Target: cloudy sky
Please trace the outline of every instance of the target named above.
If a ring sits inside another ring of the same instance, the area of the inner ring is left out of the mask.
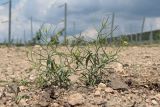
[[[16,38],[23,39],[24,37],[24,30],[28,40],[31,36],[30,31],[30,17],[34,18],[33,19],[33,23],[34,33],[35,33],[42,23],[53,24],[51,25],[56,26],[59,28],[63,27],[64,11],[64,7],[60,5],[63,5],[66,1],[68,5],[68,30],[67,28],[68,35],[75,34],[79,34],[77,33],[89,31],[90,33],[95,32],[94,28],[98,27],[101,21],[104,17],[110,17],[109,23],[110,25],[111,20],[111,16],[112,12],[115,12],[115,26],[118,26],[116,33],[123,33],[123,34],[136,32],[140,32],[142,23],[143,17],[146,17],[145,26],[144,30],[146,31],[152,29],[160,29],[160,11],[159,13],[160,8],[159,3],[160,5],[160,0],[12,0],[13,5],[12,10],[12,37],[16,39]],[[9,0],[0,0],[0,40],[2,40],[7,39],[8,31],[8,23],[3,23],[3,22],[8,20],[8,5],[1,5],[1,4],[6,2]]]

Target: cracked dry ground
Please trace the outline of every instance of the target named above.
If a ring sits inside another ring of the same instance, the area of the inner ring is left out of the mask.
[[[91,87],[85,88],[87,87],[78,86],[75,84],[68,90],[61,89],[57,89],[57,87],[43,89],[39,89],[35,87],[35,86],[32,82],[36,78],[36,74],[31,65],[27,60],[26,52],[27,48],[23,47],[13,47],[9,48],[1,46],[0,49],[0,107],[160,107],[160,50],[160,46],[126,47],[122,49],[118,56],[119,63],[113,63],[108,66],[109,70],[113,72],[108,76],[111,84],[100,83],[97,87]],[[21,79],[29,81],[31,85],[25,86],[19,83],[20,81],[25,82]],[[70,80],[76,81],[76,73]]]

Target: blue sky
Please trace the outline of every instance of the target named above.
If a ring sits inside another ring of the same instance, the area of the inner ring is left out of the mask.
[[[4,3],[5,2],[9,0],[1,0],[0,3]]]
[[[12,0],[13,2],[13,7],[21,0]],[[0,0],[0,4],[10,1],[8,0]]]
[[[59,8],[58,6],[64,4],[64,2],[67,2],[68,6],[68,35],[73,34],[77,34],[81,32],[90,32],[90,34],[95,32],[93,29],[99,25],[103,17],[110,17],[109,24],[111,21],[111,12],[115,12],[116,16],[115,17],[115,26],[119,26],[115,33],[116,34],[124,33],[123,34],[129,33],[140,32],[141,30],[141,25],[143,17],[146,17],[145,27],[144,30],[159,29],[160,27],[160,15],[159,11],[160,9],[160,5],[159,7],[160,1],[158,0],[11,0],[13,1],[12,16],[12,37],[17,38],[22,38],[23,40],[24,29],[26,32],[27,38],[30,38],[30,19],[31,15],[33,17],[33,21],[34,33],[38,30],[42,22],[46,22],[49,26],[49,24],[53,24],[54,26],[58,26],[58,28],[62,28],[63,26],[62,20],[64,19],[64,9],[63,7]],[[8,6],[0,6],[0,21],[4,21],[8,19]],[[0,39],[5,39],[7,36],[8,24],[6,23],[0,23]],[[0,4],[5,2],[8,0],[0,0]]]

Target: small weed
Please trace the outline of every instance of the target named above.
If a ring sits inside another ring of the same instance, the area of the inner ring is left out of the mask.
[[[69,55],[71,56],[73,61],[76,65],[75,69],[79,69],[79,70],[83,71],[82,76],[80,79],[81,81],[85,83],[85,85],[89,86],[93,86],[97,84],[98,84],[103,81],[102,77],[105,72],[104,73],[104,68],[110,63],[116,61],[116,56],[118,53],[120,49],[119,47],[115,53],[108,53],[106,52],[107,40],[107,36],[110,35],[106,33],[105,30],[107,26],[107,23],[108,19],[103,21],[101,25],[100,29],[97,30],[98,34],[97,33],[97,38],[91,42],[86,41],[81,37],[75,38],[79,40],[76,40],[73,42],[78,41],[78,43],[74,43],[74,46],[72,43],[72,48],[70,51],[71,54]],[[83,44],[85,44],[86,45],[82,47]],[[79,39],[80,38],[82,39]],[[90,44],[91,43],[93,44]]]
[[[20,80],[19,84],[24,86],[28,86],[29,82],[27,80],[23,79],[21,80]]]
[[[17,105],[19,103],[21,99],[27,99],[31,98],[27,95],[22,95],[24,96],[16,96],[15,101]]]
[[[57,34],[52,37],[51,38],[49,42],[47,37],[49,36],[48,30],[41,29],[41,34],[45,35],[43,36],[41,36],[43,43],[44,41],[43,45],[40,46],[41,50],[32,50],[30,56],[29,60],[31,61],[38,72],[39,75],[36,81],[38,85],[38,86],[42,87],[48,85],[53,85],[58,86],[61,88],[66,88],[70,85],[70,81],[69,77],[72,71],[72,70],[68,61],[67,56],[68,58],[67,54],[60,52],[57,49],[59,41],[58,38],[63,31],[63,30],[58,32]],[[37,59],[34,58],[36,57]],[[59,60],[56,59],[58,58]],[[44,45],[46,46],[43,46]],[[45,53],[42,53],[43,52]]]
[[[58,48],[59,46],[59,38],[64,30],[59,31],[59,32],[49,39],[48,38],[50,33],[48,31],[50,30],[44,29],[46,28],[39,30],[41,33],[41,39],[44,43],[41,44],[39,50],[31,50],[30,55],[30,57],[28,53],[28,57],[30,61],[31,61],[38,72],[38,77],[36,82],[37,82],[40,87],[42,87],[48,85],[52,85],[57,86],[61,88],[68,88],[69,85],[70,87],[70,81],[69,76],[74,72],[78,70],[79,70],[83,71],[81,79],[83,83],[88,86],[93,86],[103,81],[102,77],[105,72],[104,73],[104,68],[111,62],[117,61],[116,60],[116,56],[119,51],[120,48],[117,49],[116,53],[112,54],[113,53],[107,53],[106,51],[107,41],[107,37],[111,33],[107,34],[105,31],[107,24],[108,19],[103,21],[100,28],[100,29],[97,30],[98,34],[96,40],[94,40],[94,43],[89,41],[87,41],[82,37],[81,36],[72,41],[71,47],[67,45],[62,46],[67,50],[61,52]]]

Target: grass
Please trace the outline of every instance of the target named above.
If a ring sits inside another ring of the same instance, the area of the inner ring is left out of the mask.
[[[117,49],[115,53],[110,53],[106,52],[106,48],[108,44],[106,40],[110,33],[106,33],[105,30],[107,26],[108,19],[104,19],[101,24],[101,26],[97,30],[98,34],[96,40],[95,38],[94,43],[83,39],[75,38],[74,43],[70,46],[66,43],[64,46],[66,50],[62,52],[58,48],[60,47],[58,39],[63,30],[57,33],[50,40],[48,39],[50,32],[44,27],[40,27],[43,28],[39,30],[41,33],[41,41],[43,41],[42,45],[41,43],[39,49],[31,49],[31,50],[28,54],[28,58],[34,66],[34,69],[36,69],[38,76],[37,80],[36,81],[38,85],[38,86],[43,87],[47,85],[48,86],[52,85],[57,86],[61,88],[67,88],[71,85],[71,81],[69,78],[69,76],[76,72],[78,71],[76,70],[81,70],[82,72],[81,76],[79,79],[87,86],[94,86],[98,84],[103,81],[102,77],[105,72],[104,68],[110,63],[116,61],[116,57],[120,49],[120,48]]]
[[[29,80],[23,79],[19,81],[19,85],[28,86],[29,82],[27,81]]]

